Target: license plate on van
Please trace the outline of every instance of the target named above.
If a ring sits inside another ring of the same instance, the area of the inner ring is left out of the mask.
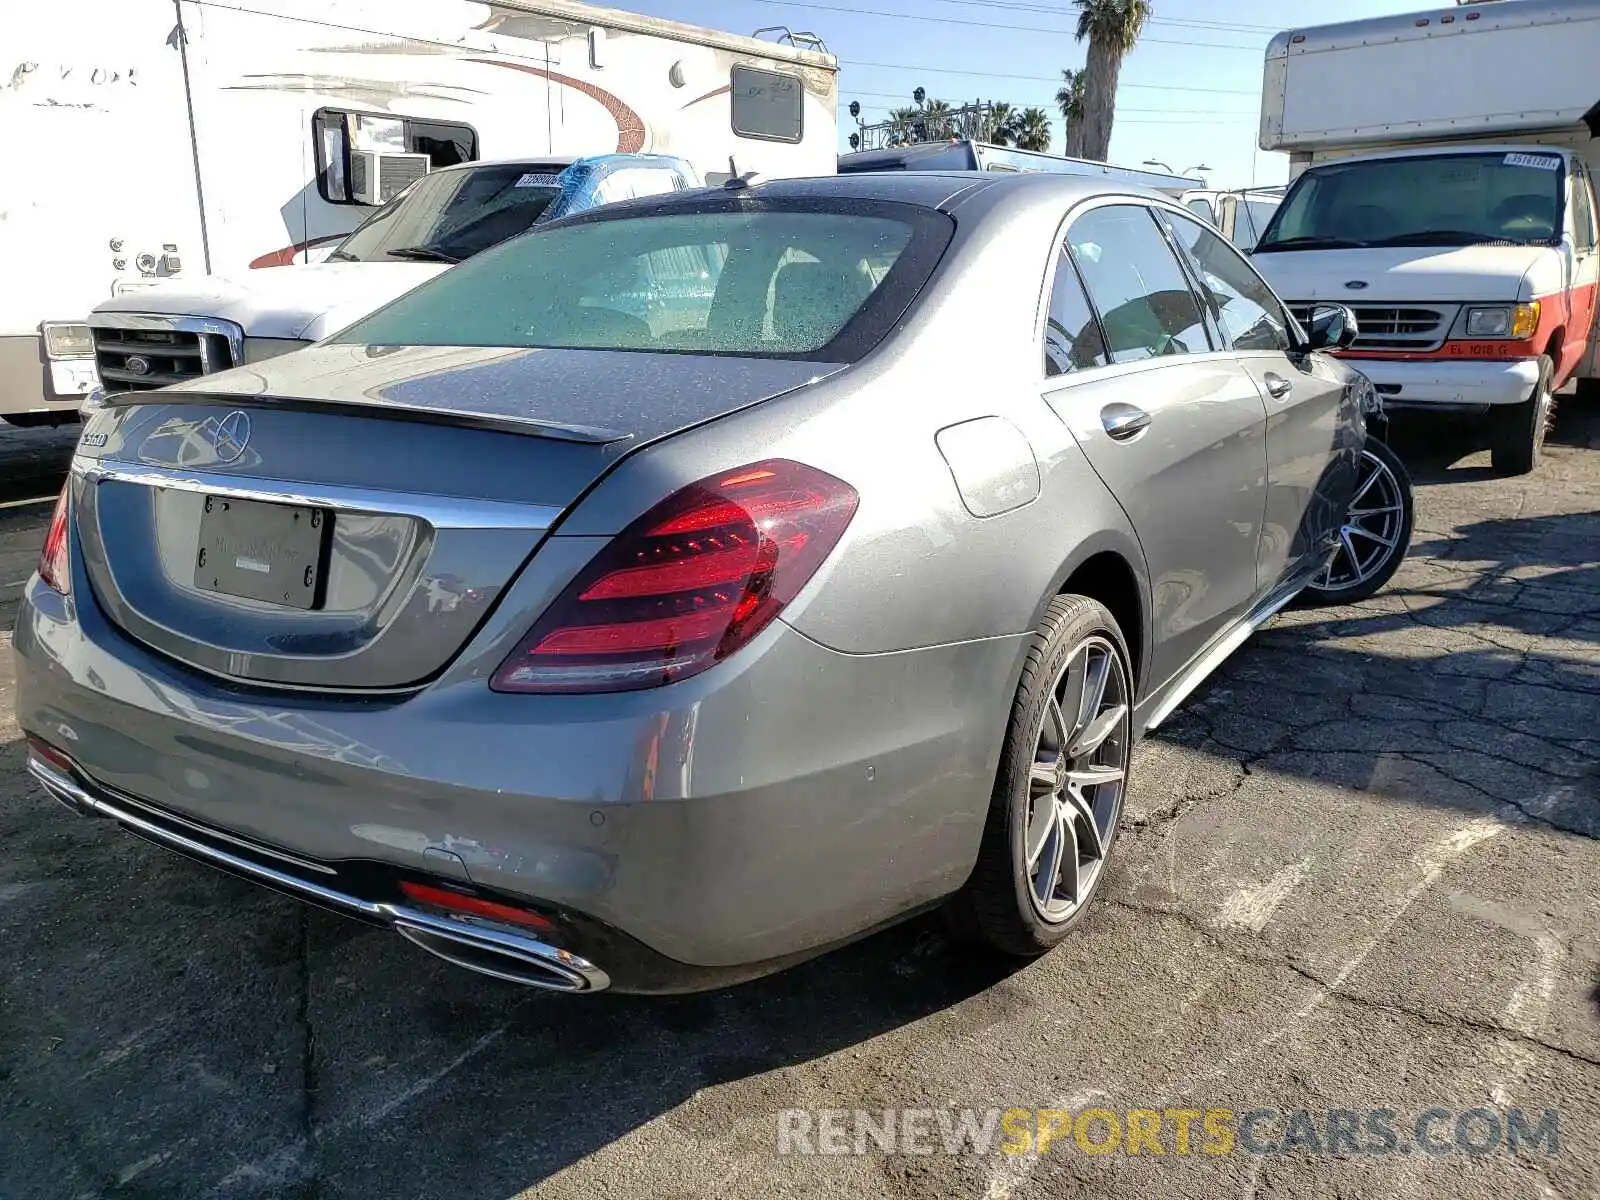
[[[333,517],[329,510],[207,495],[201,516],[194,585],[201,590],[306,610],[318,608],[322,604]]]

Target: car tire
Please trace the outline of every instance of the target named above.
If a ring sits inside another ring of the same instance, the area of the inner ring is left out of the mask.
[[[1491,410],[1491,462],[1495,474],[1506,477],[1527,474],[1537,466],[1554,413],[1555,400],[1551,388],[1553,366],[1549,358],[1540,358],[1540,374],[1532,395],[1520,404],[1499,406]]]
[[[1116,838],[1132,753],[1133,676],[1124,635],[1107,609],[1092,598],[1066,594],[1053,600],[1033,637],[1014,698],[999,769],[973,874],[949,907],[956,930],[1010,956],[1032,958],[1051,950],[1079,924],[1106,876],[1105,864]],[[1057,878],[1045,880],[1052,857],[1059,863]],[[1069,854],[1077,860],[1066,898]],[[1079,712],[1067,715],[1075,698]]]
[[[1325,568],[1301,594],[1301,602],[1312,605],[1348,605],[1368,598],[1386,586],[1405,559],[1414,529],[1414,500],[1411,480],[1402,460],[1387,443],[1369,437],[1362,452],[1363,473],[1342,524],[1341,547]],[[1350,545],[1356,546],[1358,554],[1380,546],[1386,553],[1358,561],[1347,552]]]

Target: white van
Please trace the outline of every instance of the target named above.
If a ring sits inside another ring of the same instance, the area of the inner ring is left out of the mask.
[[[74,419],[81,399],[99,382],[85,318],[98,302],[191,281],[196,304],[175,315],[170,295],[151,310],[184,321],[164,326],[195,371],[229,365],[243,330],[199,302],[218,287],[202,276],[254,281],[275,295],[307,285],[281,273],[319,260],[380,207],[426,173],[462,163],[519,157],[559,160],[618,152],[672,155],[688,161],[708,183],[751,170],[774,176],[832,174],[837,153],[837,61],[818,49],[730,34],[566,0],[142,0],[79,0],[71,5],[11,4],[0,14],[0,114],[17,145],[46,148],[40,169],[0,171],[0,254],[14,284],[0,290],[0,417],[19,425]]]
[[[1282,33],[1268,47],[1261,147],[1291,152],[1291,186],[1252,256],[1258,269],[1302,318],[1316,302],[1335,301],[1353,307],[1361,333],[1346,355],[1371,378],[1389,409],[1488,415],[1494,468],[1502,474],[1524,474],[1536,465],[1554,408],[1554,393],[1571,379],[1592,387],[1597,284],[1600,280],[1593,173],[1600,114],[1592,67],[1600,58],[1600,6],[1590,0],[1503,0]]]

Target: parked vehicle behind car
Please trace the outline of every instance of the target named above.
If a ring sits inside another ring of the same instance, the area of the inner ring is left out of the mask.
[[[1590,66],[1600,51],[1600,8],[1590,0],[1506,0],[1283,31],[1266,50],[1260,145],[1290,155],[1290,189],[1255,249],[1257,268],[1300,313],[1331,299],[1350,303],[1363,329],[1348,354],[1394,409],[1456,423],[1483,420],[1496,473],[1519,476],[1536,468],[1563,388],[1593,396],[1600,387],[1600,338],[1596,337],[1596,299],[1600,286],[1600,230],[1596,224],[1596,132],[1600,127]]]
[[[111,298],[96,307],[88,320],[104,391],[139,390],[165,386],[240,363],[253,364],[299,348],[335,332],[460,261],[543,222],[618,200],[691,189],[702,185],[694,166],[679,157],[649,154],[611,154],[577,158],[536,158],[461,164],[424,175],[341,240],[323,263],[253,270],[235,275],[176,280]]]
[[[1262,622],[1300,593],[1347,600],[1381,587],[1406,551],[1411,513],[1403,469],[1364,429],[1365,378],[1318,351],[1355,335],[1348,310],[1327,305],[1303,329],[1217,231],[1157,194],[1072,177],[928,173],[781,181],[621,203],[562,220],[477,255],[318,346],[160,391],[122,395],[92,414],[19,615],[17,703],[33,775],[58,799],[203,860],[394,930],[452,963],[550,989],[664,991],[719,985],[772,970],[937,904],[990,946],[1023,957],[1046,952],[1082,919],[1114,849],[1134,745]]]

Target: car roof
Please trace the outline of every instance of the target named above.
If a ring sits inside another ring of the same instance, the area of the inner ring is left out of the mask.
[[[524,168],[545,167],[567,168],[577,161],[579,156],[565,155],[536,155],[490,160],[475,160],[432,169],[428,174],[432,174],[488,167],[520,167]]]
[[[965,207],[1031,202],[1069,206],[1077,201],[1099,196],[1128,196],[1143,200],[1166,200],[1159,192],[1118,183],[1102,177],[1073,176],[1050,173],[998,173],[974,171],[899,171],[855,172],[840,175],[778,179],[755,183],[744,189],[748,194],[770,200],[813,199],[853,199],[900,202],[948,211],[958,202]],[[705,191],[678,194],[684,197],[705,196]],[[674,197],[658,197],[662,203],[672,203]]]

